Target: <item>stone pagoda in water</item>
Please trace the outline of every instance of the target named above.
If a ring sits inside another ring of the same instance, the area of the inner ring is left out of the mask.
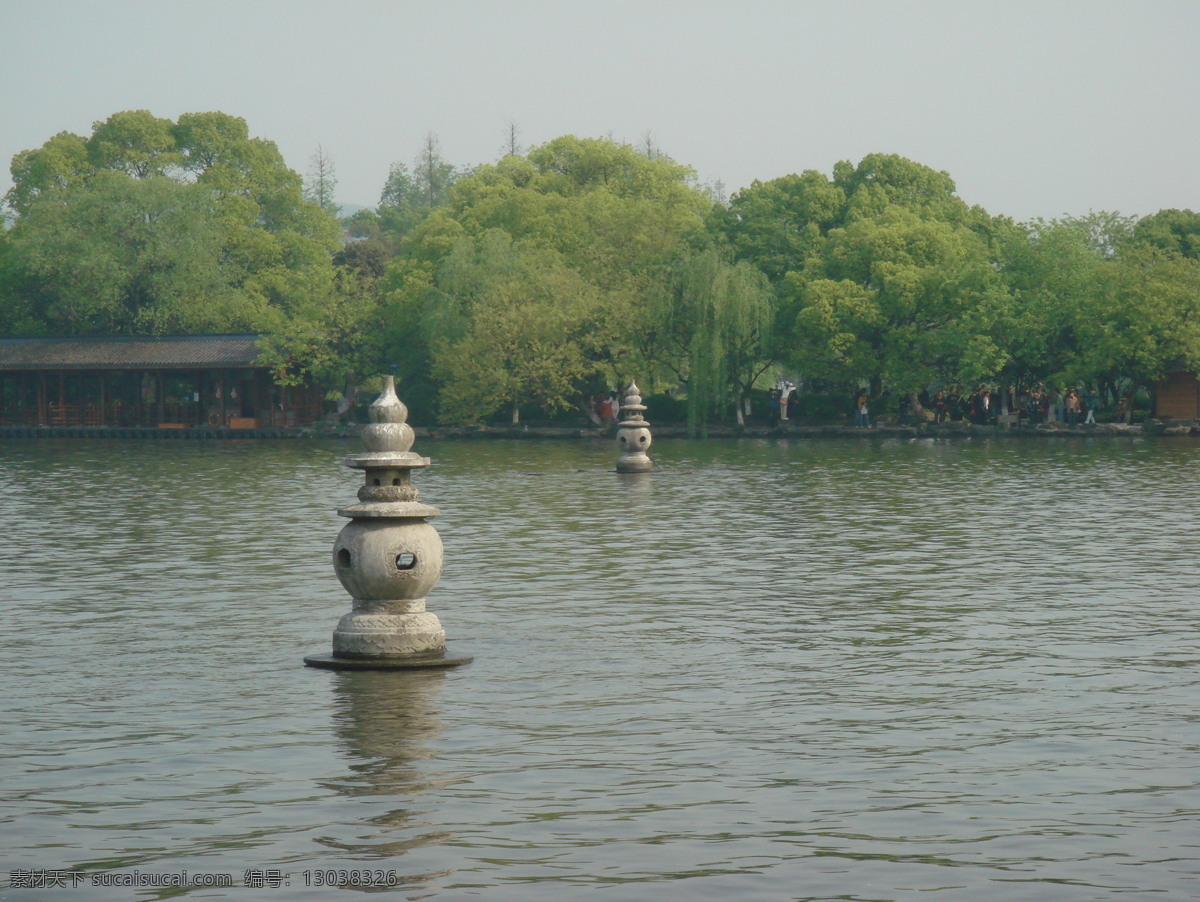
[[[653,463],[646,453],[652,442],[649,424],[643,417],[643,413],[647,408],[643,405],[639,389],[632,380],[625,393],[621,406],[622,418],[618,425],[617,441],[622,453],[616,464],[617,473],[636,473],[649,472],[653,467]]]
[[[427,467],[431,461],[410,451],[415,436],[407,421],[407,409],[395,393],[393,377],[387,376],[384,390],[370,407],[371,424],[362,431],[367,452],[347,458],[344,465],[365,472],[364,485],[357,491],[359,502],[337,512],[350,520],[338,535],[333,550],[333,566],[339,580],[353,598],[353,609],[341,618],[333,634],[333,654],[305,657],[307,665],[331,669],[394,669],[455,666],[472,660],[468,657],[454,657],[447,653],[444,631],[437,615],[426,610],[426,596],[441,576],[444,549],[437,531],[426,520],[440,513],[437,508],[417,502],[418,492],[411,480],[411,470]]]

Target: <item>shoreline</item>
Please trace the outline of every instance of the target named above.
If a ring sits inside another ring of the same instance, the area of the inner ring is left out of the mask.
[[[1150,420],[1136,424],[1104,423],[1086,426],[1068,426],[1058,423],[1033,426],[980,425],[963,422],[913,425],[880,424],[865,428],[833,424],[822,425],[730,426],[709,427],[706,435],[696,437],[710,440],[717,439],[928,438],[1012,437],[1071,438],[1169,436],[1200,436],[1200,421],[1166,421]],[[17,438],[53,439],[60,438],[131,438],[161,440],[205,440],[214,441],[321,438],[357,438],[364,424],[352,424],[338,427],[249,429],[121,427],[0,426],[0,439]],[[614,440],[616,429],[608,427],[492,426],[440,427],[414,427],[417,437],[436,440],[493,439]],[[685,426],[650,426],[655,438],[691,438]]]

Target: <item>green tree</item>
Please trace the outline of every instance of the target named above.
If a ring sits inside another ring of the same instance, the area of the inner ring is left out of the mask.
[[[411,168],[404,163],[396,162],[392,164],[381,193],[377,211],[378,222],[382,235],[395,247],[412,229],[435,209],[447,202],[450,190],[461,174],[441,156],[440,145],[436,134],[429,132]]]
[[[377,213],[380,229],[398,240],[411,230],[428,210],[424,196],[405,164],[397,162],[392,164],[380,197]]]
[[[730,242],[739,258],[756,266],[774,282],[778,282],[789,272],[802,270],[808,260],[819,253],[824,234],[840,223],[846,201],[844,189],[816,171],[809,170],[799,175],[789,175],[766,182],[755,181],[747,188],[735,194],[728,207],[714,213],[713,224]]]
[[[419,154],[414,162],[413,173],[413,181],[422,205],[428,207],[435,207],[445,202],[450,188],[457,179],[457,174],[452,164],[443,159],[440,150],[440,143],[436,134],[429,131]]]
[[[244,119],[219,112],[183,113],[171,130],[183,169],[199,176],[220,166],[240,166],[247,157],[246,148],[255,142],[250,138],[247,124]]]
[[[358,240],[369,239],[378,239],[383,240],[383,232],[379,216],[373,208],[361,208],[348,216],[341,219],[341,223],[346,235],[350,238]]]
[[[731,263],[717,247],[683,252],[667,269],[659,292],[652,298],[651,329],[639,337],[645,344],[645,354],[663,361],[687,388],[688,427],[694,432],[706,433],[709,414],[733,407],[738,423],[744,422],[744,404],[756,381],[774,361],[770,336],[775,314],[774,296],[764,274],[745,262]]]
[[[847,200],[842,222],[874,218],[884,214],[890,208],[901,208],[921,218],[963,223],[968,217],[969,208],[956,194],[955,183],[948,173],[934,170],[897,154],[868,154],[855,167],[845,160],[835,165],[833,183],[843,189]]]
[[[262,287],[277,308],[285,308],[288,314],[263,337],[260,362],[273,368],[278,384],[296,385],[307,381],[334,389],[347,398],[353,395],[356,385],[380,371],[383,354],[383,321],[379,295],[369,274],[349,267],[327,267],[294,272],[276,270],[268,274]]]
[[[1090,246],[1101,258],[1108,259],[1114,256],[1120,246],[1127,243],[1133,238],[1138,217],[1126,216],[1110,211],[1092,211],[1085,215],[1073,217],[1064,217],[1056,222],[1060,225],[1074,230],[1085,238]]]
[[[183,162],[173,132],[173,124],[170,120],[158,117],[145,110],[117,112],[106,120],[94,123],[92,135],[87,143],[89,160],[95,170],[116,170],[134,178],[144,178],[167,175]]]
[[[432,321],[464,324],[464,337],[487,306],[461,303],[475,290],[453,274],[461,269],[464,237],[475,240],[476,254],[502,233],[524,262],[524,279],[509,283],[508,298],[517,298],[522,284],[536,297],[546,284],[560,284],[587,310],[572,308],[572,322],[581,326],[562,332],[583,356],[560,356],[564,371],[574,373],[572,393],[578,402],[592,386],[643,374],[653,364],[641,354],[633,338],[648,327],[648,306],[665,270],[690,237],[703,235],[704,217],[712,205],[695,186],[692,171],[664,158],[650,160],[628,146],[567,136],[532,150],[524,157],[510,155],[455,182],[444,205],[433,209],[406,235],[383,280],[390,307],[416,295],[425,298],[420,319],[423,338],[434,346],[442,332],[430,331]],[[451,369],[429,352],[429,375],[443,384],[446,403],[461,416],[464,411],[448,386]],[[410,344],[394,351],[394,357],[418,361],[424,353]],[[547,266],[546,280],[535,280],[529,267]],[[539,306],[522,307],[524,317],[537,319]],[[433,288],[424,288],[428,274],[432,274]],[[528,386],[522,397],[539,394]],[[546,407],[562,406],[540,397]],[[580,369],[573,363],[581,358],[587,363]],[[509,366],[498,359],[497,372]]]
[[[1140,244],[1123,248],[1116,259],[1107,265],[1106,291],[1099,294],[1099,303],[1080,324],[1081,361],[1076,376],[1084,379],[1098,374],[1110,380],[1121,377],[1147,386],[1164,377],[1170,367],[1179,365],[1200,370],[1200,260]]]
[[[770,279],[779,297],[776,336],[781,345],[778,355],[798,374],[843,385],[869,380],[877,392],[885,386],[913,394],[937,379],[975,383],[991,378],[1006,361],[1007,350],[997,334],[1007,305],[1006,288],[996,274],[996,245],[1012,226],[958,199],[951,176],[894,154],[869,154],[856,165],[843,160],[834,166],[832,179],[814,171],[751,184],[712,216],[712,227],[730,240],[738,259],[761,269]]]
[[[1086,345],[1080,331],[1100,310],[1110,306],[1103,296],[1112,289],[1105,258],[1087,226],[1071,220],[1034,221],[1011,233],[999,249],[998,264],[1012,299],[999,329],[1010,358],[1002,374],[1005,382],[1019,386],[1042,382],[1055,384],[1097,375],[1087,372],[1093,365],[1085,362]]]
[[[477,239],[462,238],[439,271],[437,304],[426,310],[426,328],[432,339],[435,373],[442,379],[442,420],[449,422],[480,421],[507,404],[516,423],[521,401],[533,401],[548,411],[573,406],[577,382],[588,371],[589,318],[595,310],[594,289],[550,250],[517,247],[504,232],[492,231]]]
[[[1007,295],[990,260],[988,245],[973,230],[948,222],[922,218],[907,209],[890,208],[874,219],[857,219],[829,233],[822,259],[821,277],[812,272],[789,274],[785,288],[796,299],[795,352],[792,361],[799,371],[812,375],[834,375],[842,381],[870,380],[877,391],[884,385],[905,393],[916,392],[939,380],[978,382],[994,375],[1005,361],[1005,351],[992,340],[996,320],[1007,303]]]
[[[1015,383],[1045,382],[1055,387],[1096,383],[1115,393],[1119,385],[1152,384],[1173,364],[1200,364],[1200,316],[1197,299],[1200,295],[1200,261],[1181,252],[1187,248],[1187,218],[1166,212],[1138,221],[1112,213],[1092,213],[1085,216],[1027,223],[1023,233],[1014,233],[1004,246],[999,262],[1012,299],[1002,328],[1011,357],[1004,378]]]
[[[18,215],[25,214],[38,197],[49,191],[74,189],[81,186],[93,170],[88,158],[87,144],[83,138],[68,132],[60,132],[49,140],[40,148],[22,151],[14,156],[11,167],[13,186],[5,196],[6,204]]]
[[[1192,259],[1200,258],[1200,214],[1189,210],[1167,209],[1145,217],[1138,221],[1133,231],[1132,239],[1142,243]]]
[[[6,319],[24,334],[49,333],[268,330],[306,309],[298,293],[305,284],[320,285],[332,278],[331,254],[340,247],[338,222],[303,199],[299,176],[286,167],[273,142],[250,138],[244,120],[218,113],[184,114],[176,124],[137,110],[97,122],[89,140],[59,133],[39,149],[16,155],[9,203],[18,215],[8,237],[9,294],[21,314]]]
[[[9,238],[9,230],[0,227],[0,336],[15,336],[33,334],[36,330],[36,321],[29,296],[18,291],[16,270]]]
[[[56,334],[208,331],[229,328],[262,328],[261,311],[237,304],[230,273],[221,269],[221,236],[212,212],[212,199],[198,186],[181,184],[160,176],[137,180],[115,171],[98,172],[84,187],[66,193],[58,202],[36,202],[11,231],[11,247],[18,294],[24,294],[37,325]]]

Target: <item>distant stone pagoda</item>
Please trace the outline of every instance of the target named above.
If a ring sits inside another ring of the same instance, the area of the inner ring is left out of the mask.
[[[622,453],[616,464],[617,473],[639,473],[652,471],[653,463],[646,453],[652,442],[649,424],[643,417],[643,413],[647,408],[643,405],[639,389],[632,380],[626,391],[621,406],[622,420],[618,423],[617,441]]]

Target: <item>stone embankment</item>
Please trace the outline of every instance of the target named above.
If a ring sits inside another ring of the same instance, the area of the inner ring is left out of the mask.
[[[1032,426],[987,426],[958,422],[938,424],[904,425],[881,423],[866,429],[842,425],[710,426],[706,434],[709,439],[744,438],[795,438],[799,439],[888,437],[895,438],[943,438],[1001,436],[1060,437],[1200,436],[1200,421],[1168,421],[1149,420],[1138,424],[1103,423],[1086,426],[1055,424]],[[0,438],[125,438],[229,440],[328,437],[357,437],[362,425],[350,424],[332,427],[235,430],[201,427],[180,429],[85,427],[0,426]],[[432,439],[611,439],[615,431],[603,427],[471,426],[467,427],[416,427],[416,435]],[[685,438],[689,434],[684,426],[657,426],[655,438]]]
[[[234,440],[284,438],[311,435],[313,430],[292,428],[232,429],[203,426],[183,428],[85,426],[48,426],[0,425],[0,438],[98,438],[119,439],[133,438],[163,440],[196,439],[217,440]],[[346,432],[358,431],[360,427]]]
[[[1002,436],[1039,437],[1077,437],[1200,436],[1200,421],[1163,421],[1151,419],[1137,424],[1109,423],[1069,426],[1059,423],[1030,426],[1000,426],[953,422],[938,424],[903,425],[883,422],[866,429],[836,424],[814,425],[782,424],[775,426],[710,426],[706,436],[711,439],[750,437],[757,438],[866,438],[877,437],[938,438]],[[561,427],[474,427],[431,427],[417,432],[437,439],[490,437],[495,438],[610,438],[613,430],[600,427],[575,428]],[[689,435],[685,426],[656,426],[655,437],[683,438]]]
[[[834,424],[823,425],[731,426],[709,426],[706,438],[715,439],[750,437],[757,438],[866,438],[877,437],[926,438],[984,436],[1091,437],[1159,435],[1200,435],[1200,421],[1183,423],[1150,420],[1139,424],[1104,423],[1085,426],[1068,426],[1062,423],[1033,426],[987,426],[961,422],[937,424],[903,425],[884,423],[865,428]],[[561,427],[505,427],[474,426],[470,427],[430,427],[416,432],[437,439],[476,438],[610,438],[613,430],[600,427],[575,428]],[[655,426],[655,438],[685,438],[690,434],[684,426]]]

